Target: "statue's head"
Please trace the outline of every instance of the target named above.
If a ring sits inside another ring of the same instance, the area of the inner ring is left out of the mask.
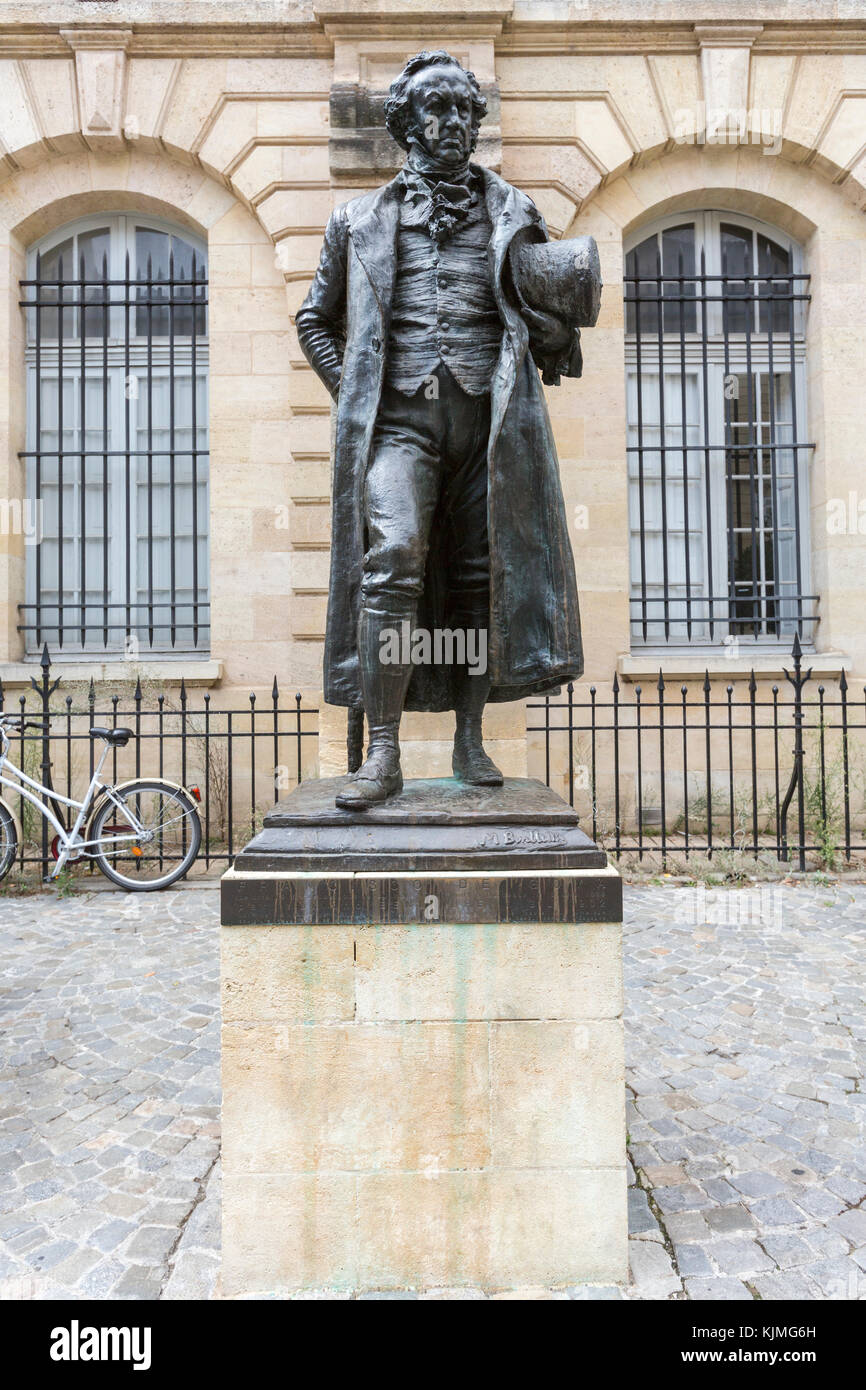
[[[475,76],[444,50],[422,51],[410,59],[391,87],[385,106],[386,126],[393,138],[407,151],[415,144],[439,163],[458,167],[464,164],[476,145],[479,127],[487,105]]]

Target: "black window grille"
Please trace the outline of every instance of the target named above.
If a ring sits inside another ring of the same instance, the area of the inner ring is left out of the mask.
[[[805,306],[809,299],[809,276],[796,270],[793,251],[762,231],[708,215],[704,221],[664,227],[627,253],[625,280],[632,640],[634,645],[723,644],[742,638],[768,644],[789,643],[795,633],[810,643],[817,620],[817,596],[808,592],[807,513],[808,462],[813,445],[804,438]]]
[[[122,221],[121,245],[114,224],[76,230],[35,258],[30,277],[20,283],[26,317],[28,390],[27,448],[22,453],[38,542],[29,548],[26,601],[18,606],[28,652],[38,652],[46,641],[62,653],[206,652],[209,647],[208,549],[207,334],[208,282],[205,255],[175,233]]]

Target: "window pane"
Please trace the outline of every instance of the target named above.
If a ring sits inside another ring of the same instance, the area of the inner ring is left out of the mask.
[[[98,307],[85,308],[85,336],[101,338],[109,334],[109,320],[107,304],[111,297],[110,289],[105,286],[104,281],[110,278],[110,233],[106,227],[95,231],[82,233],[77,237],[77,275],[87,283],[83,289],[85,305],[92,304]]]
[[[111,461],[100,452],[106,447],[104,400],[101,380],[81,380],[77,370],[64,373],[62,403],[62,451],[60,447],[60,403],[56,376],[42,380],[42,427],[39,441],[44,452],[39,465],[39,495],[41,502],[42,541],[40,546],[41,594],[45,620],[41,638],[53,644],[76,645],[95,647],[103,645],[103,582],[106,570],[111,574],[114,563],[111,532],[106,526],[106,505],[112,470]],[[31,481],[35,484],[35,468],[31,466]]]
[[[663,311],[665,332],[686,332],[696,332],[696,308],[694,302],[696,286],[694,282],[681,278],[674,281],[666,281],[663,290],[665,300],[672,299],[671,303],[665,302]],[[695,238],[693,225],[688,225],[663,231],[662,240],[662,252],[663,272],[667,275],[682,277],[694,276],[695,270]]]
[[[755,328],[749,302],[753,294],[751,282],[744,278],[752,275],[752,232],[727,224],[721,224],[721,243],[722,267],[723,321],[725,332],[731,334],[745,333],[748,325],[750,332]]]
[[[695,282],[687,279],[695,274],[695,234],[693,223],[665,230],[661,235],[661,246],[657,235],[652,236],[626,254],[626,277],[648,277],[626,285],[626,325],[628,334],[635,333],[639,322],[641,335],[658,334],[658,306],[660,294],[664,302],[663,323],[665,333],[680,333],[681,322],[684,332],[696,332],[696,312],[694,304],[686,302],[695,298]],[[678,279],[665,280],[659,285],[659,275],[685,277],[684,284]]]
[[[199,375],[196,396],[196,432],[193,440],[191,376],[175,376],[174,399],[174,431],[171,427],[171,387],[167,375],[154,377],[150,398],[142,397],[138,414],[138,449],[153,449],[150,464],[142,457],[137,473],[137,512],[139,519],[136,543],[137,600],[143,623],[166,624],[173,615],[178,645],[194,646],[196,619],[200,626],[206,619],[203,606],[196,611],[193,603],[206,601],[208,476],[205,379]],[[153,411],[153,429],[148,429],[149,408]],[[207,635],[199,631],[200,644]]]
[[[761,332],[768,332],[772,323],[772,333],[793,331],[793,301],[790,297],[795,285],[788,279],[775,280],[769,279],[758,283],[758,293],[762,301],[759,306],[759,324]],[[781,275],[787,277],[792,271],[790,252],[760,233],[757,236],[758,271],[761,276]]]
[[[792,631],[790,605],[782,605],[779,595],[797,593],[798,523],[795,504],[796,496],[794,450],[778,447],[791,438],[789,373],[776,373],[771,387],[769,373],[759,371],[751,380],[742,373],[737,379],[737,393],[730,403],[729,433],[731,446],[727,452],[728,523],[732,561],[731,598],[732,632],[775,635]]]
[[[165,283],[169,277],[169,235],[147,228],[137,228],[135,250],[135,277],[140,283],[137,293],[139,304],[136,319],[136,332],[138,336],[166,336],[168,332],[168,290]]]
[[[44,306],[60,303],[61,293],[63,302],[68,304],[74,297],[71,288],[65,288],[67,282],[75,278],[74,261],[74,241],[71,236],[40,256],[38,275],[39,281],[48,282],[39,286],[39,302]],[[40,318],[40,337],[43,342],[58,339],[60,311],[43,307]],[[62,310],[62,330],[64,339],[72,338],[75,333],[75,311],[71,308]]]
[[[203,303],[205,296],[201,283],[204,271],[203,256],[181,237],[138,226],[136,230],[136,277],[144,281],[153,280],[149,290],[146,284],[138,290],[137,336],[146,337],[149,333],[154,337],[190,337],[195,313],[195,334],[202,335],[206,330],[206,312]],[[203,306],[194,310],[191,303],[195,299]],[[200,288],[193,287],[193,277]],[[151,305],[149,314],[147,306],[148,298]]]
[[[660,395],[658,373],[644,372],[640,384],[642,428],[638,431],[638,379],[634,373],[628,377],[627,408],[628,413],[630,542],[633,598],[646,599],[650,621],[647,636],[687,639],[705,634],[708,611],[702,599],[707,591],[702,517],[704,505],[702,453],[698,447],[702,430],[699,384],[696,373],[689,372],[684,380],[676,371],[666,372],[664,398]]]
[[[39,275],[42,281],[58,281],[62,275],[64,304],[68,304],[63,313],[63,342],[78,338],[80,301],[96,306],[85,310],[85,333],[87,337],[102,337],[107,327],[107,318],[101,302],[107,297],[102,283],[104,271],[109,269],[110,231],[102,227],[66,239],[40,257]],[[40,334],[42,342],[57,340],[59,312],[46,307],[41,315]],[[56,284],[45,284],[40,290],[40,299],[43,305],[59,303],[60,287]],[[35,340],[35,319],[29,315],[28,341]]]
[[[639,330],[641,335],[658,332],[658,317],[657,300],[660,292],[657,284],[649,279],[626,285],[627,332],[634,333]],[[659,250],[657,237],[653,236],[644,241],[626,255],[626,273],[628,277],[656,276],[659,272]]]
[[[206,309],[204,305],[205,294],[201,284],[204,270],[202,254],[179,237],[173,236],[171,240],[174,265],[175,290],[174,335],[190,337],[195,313],[195,333],[201,336],[206,332]],[[192,305],[194,299],[201,306],[193,310]]]
[[[127,220],[119,218],[113,225],[68,236],[42,261],[42,279],[58,279],[63,257],[63,283],[86,307],[64,309],[64,341],[71,340],[68,352],[57,352],[57,285],[47,308],[29,310],[33,330],[27,344],[28,413],[27,458],[28,497],[41,511],[42,544],[28,548],[28,601],[21,616],[29,651],[38,653],[44,641],[64,650],[123,652],[128,635],[154,650],[206,650],[208,645],[208,518],[206,262],[183,237],[140,227],[129,271],[138,296],[134,324],[140,328],[152,320],[153,336],[163,340],[155,352],[136,335],[124,342],[122,310],[107,311],[106,301],[122,303],[124,282],[112,283],[110,253],[122,262]],[[191,280],[196,258],[201,304],[194,306]],[[79,314],[83,320],[86,348],[72,336]],[[194,354],[189,334],[198,326],[201,354]],[[149,306],[148,257],[157,301]],[[37,311],[43,350],[35,353]],[[54,329],[55,339],[45,342],[45,321]],[[168,353],[165,338],[174,330],[174,350]]]
[[[768,638],[812,637],[815,610],[804,594],[800,517],[806,502],[808,446],[797,435],[794,384],[803,392],[803,337],[794,338],[790,294],[794,253],[771,236],[709,214],[703,224],[708,238],[707,259],[723,273],[703,284],[698,277],[698,223],[684,223],[647,237],[626,256],[626,270],[636,282],[626,288],[628,440],[632,634],[641,642],[721,641],[730,633]],[[656,301],[654,288],[660,279],[664,293]]]

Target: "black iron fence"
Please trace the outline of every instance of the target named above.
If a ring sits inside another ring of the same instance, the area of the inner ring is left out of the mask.
[[[130,727],[135,735],[124,749],[113,748],[104,766],[103,780],[116,782],[153,774],[198,790],[203,834],[201,852],[194,873],[230,864],[251,835],[260,829],[265,811],[305,777],[315,775],[317,766],[318,710],[304,706],[300,692],[285,700],[275,677],[269,698],[262,700],[252,692],[240,708],[222,708],[214,703],[209,692],[188,691],[183,680],[176,694],[151,690],[139,677],[114,690],[109,697],[98,695],[93,684],[65,689],[63,678],[53,676],[47,647],[43,650],[40,679],[31,678],[32,691],[7,699],[0,681],[0,712],[24,715],[42,730],[12,734],[11,759],[31,777],[67,797],[82,800],[103,744],[89,736],[93,726]],[[7,786],[0,789],[22,824],[18,866],[39,865],[44,873],[52,868],[54,830],[36,807]],[[54,810],[68,826],[70,809],[55,802]]]
[[[615,676],[608,697],[592,685],[584,695],[569,684],[565,698],[529,703],[530,768],[581,812],[585,829],[616,857],[660,855],[661,860],[739,853],[756,859],[767,856],[796,868],[835,867],[866,850],[866,740],[866,688],[855,696],[844,675],[832,684],[818,684],[804,664],[798,636],[793,639],[791,668],[782,685],[758,681],[754,673],[738,682],[703,681],[671,687],[660,673],[650,692],[638,684],[624,688]]]
[[[784,683],[772,684],[754,675],[727,683],[709,678],[671,686],[661,674],[649,690],[614,680],[607,690],[569,685],[563,698],[528,703],[529,767],[581,812],[583,827],[617,859],[661,857],[662,862],[736,854],[773,859],[796,868],[836,867],[866,852],[866,688],[853,693],[845,677],[819,684],[804,663],[798,637]],[[8,699],[0,686],[0,711],[25,715],[41,729],[13,734],[10,757],[31,776],[66,796],[82,798],[101,746],[89,736],[93,726],[130,727],[135,735],[125,749],[112,749],[103,771],[106,781],[156,774],[198,789],[204,840],[196,872],[230,864],[273,804],[318,768],[318,709],[305,706],[299,693],[285,700],[275,680],[265,700],[251,692],[241,707],[219,707],[207,691],[156,692],[137,679],[105,696],[54,676],[45,648],[39,679],[31,679],[32,691]],[[6,786],[1,791],[23,824],[18,866],[51,869],[53,829],[25,799]],[[350,724],[349,757],[357,756],[357,729]]]

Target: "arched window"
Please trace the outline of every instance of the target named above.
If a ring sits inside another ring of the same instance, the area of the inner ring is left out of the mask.
[[[815,598],[809,594],[808,481],[810,450],[805,427],[805,323],[809,284],[798,246],[781,232],[753,220],[716,211],[667,217],[648,232],[644,228],[626,244],[625,286],[632,644],[725,644],[741,638],[760,643],[789,642],[794,631],[810,642],[817,615]]]
[[[28,549],[27,590],[20,623],[30,654],[47,642],[52,653],[207,652],[209,643],[208,573],[207,316],[206,247],[191,234],[150,218],[124,214],[87,218],[67,226],[30,248],[25,282],[27,399],[26,486],[41,541]]]

